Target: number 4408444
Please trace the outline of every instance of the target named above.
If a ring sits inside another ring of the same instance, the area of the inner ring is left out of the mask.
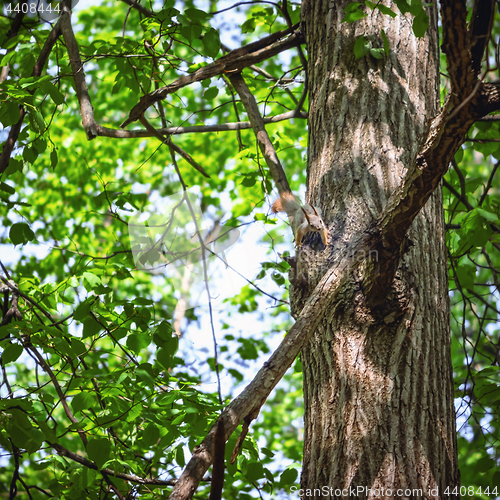
[[[13,13],[17,13],[21,12],[25,14],[32,13],[32,14],[41,13],[60,13],[60,7],[58,2],[53,8],[50,4],[44,5],[40,2],[31,2],[29,3],[25,3],[13,5],[8,3],[6,6],[6,10],[7,14]]]
[[[489,486],[483,490],[481,487],[475,487],[471,486],[467,487],[462,485],[460,488],[456,487],[451,490],[449,486],[448,486],[443,493],[446,495],[458,495],[460,492],[460,496],[464,497],[465,496],[473,497],[474,496],[481,496],[483,495],[496,497],[498,494],[496,485],[491,491]]]

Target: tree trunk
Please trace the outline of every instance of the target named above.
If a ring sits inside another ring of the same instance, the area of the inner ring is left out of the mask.
[[[447,486],[450,493],[459,482],[450,348],[449,309],[442,195],[436,191],[408,232],[412,244],[400,263],[393,285],[378,308],[367,308],[361,284],[362,271],[353,277],[302,353],[305,401],[305,434],[303,470],[301,485],[305,498],[319,496],[318,489],[329,498],[460,498],[456,494],[443,495]],[[295,281],[290,291],[295,315],[333,258],[382,211],[390,194],[401,181],[424,140],[431,118],[437,114],[439,103],[439,61],[436,5],[429,7],[430,26],[424,38],[414,37],[410,13],[393,19],[375,10],[354,24],[341,23],[347,1],[304,0],[302,18],[309,58],[308,71],[310,108],[309,117],[308,202],[320,208],[329,227],[330,245],[327,251],[318,251],[319,235],[309,233],[298,256],[303,271],[307,270],[307,280]],[[381,29],[385,29],[391,53],[379,60],[369,54],[356,61],[353,44],[361,34],[375,47],[384,47]]]

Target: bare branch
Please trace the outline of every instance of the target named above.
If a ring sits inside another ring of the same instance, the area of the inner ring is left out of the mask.
[[[213,132],[236,131],[253,128],[250,121],[243,122],[234,122],[209,125],[179,126],[166,128],[156,129],[161,135],[177,135],[189,133],[206,133]],[[152,135],[148,130],[130,130],[112,129],[97,125],[98,135],[101,136],[115,138],[136,138],[151,137]],[[307,113],[303,112],[297,115],[295,111],[292,111],[262,119],[265,124],[278,122],[295,118],[307,119]]]
[[[493,115],[489,116],[485,116],[479,119],[478,121],[483,122],[493,122],[500,121],[500,115]]]
[[[491,173],[484,191],[479,201],[478,206],[482,206],[482,205],[492,186],[493,180],[500,165],[500,161],[497,161],[494,166]]]
[[[491,33],[493,22],[495,4],[495,0],[475,0],[471,18],[469,31],[471,47],[472,68],[478,75],[481,69],[481,64]]]
[[[470,47],[470,40],[467,29],[467,10],[465,0],[441,0],[441,17],[443,29],[443,37],[442,50],[447,55],[448,71],[451,83],[451,91],[459,101],[465,99],[472,91],[476,82],[477,74],[472,67]]]
[[[257,103],[253,95],[246,84],[242,76],[239,74],[227,75],[245,107],[260,148],[267,164],[271,175],[280,193],[291,190],[283,168],[279,160],[273,145],[269,137],[265,128],[265,124],[259,111]]]

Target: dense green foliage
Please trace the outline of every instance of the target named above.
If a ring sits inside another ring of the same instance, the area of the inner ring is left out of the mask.
[[[177,154],[178,173],[170,149],[155,138],[98,138],[89,141],[83,129],[66,45],[60,36],[40,77],[31,75],[51,26],[34,22],[12,35],[10,18],[0,18],[1,66],[11,71],[0,85],[2,144],[20,116],[20,105],[27,113],[8,167],[0,179],[1,216],[0,261],[21,292],[19,307],[22,317],[0,327],[2,377],[0,408],[0,495],[23,498],[162,498],[184,467],[190,451],[202,440],[223,406],[245,383],[290,325],[287,304],[262,294],[260,289],[286,300],[286,267],[276,251],[291,248],[281,236],[287,233],[268,212],[273,186],[252,131],[198,132],[171,136],[174,143],[194,157],[208,175],[208,179]],[[478,122],[447,176],[444,191],[448,230],[454,371],[459,423],[459,457],[463,484],[486,488],[500,483],[496,465],[500,459],[498,290],[500,207],[497,168],[500,163],[499,122]],[[270,3],[248,5],[215,15],[217,2],[165,1],[151,18],[122,2],[106,1],[72,16],[97,124],[117,130],[141,95],[167,84],[223,55],[220,40],[234,48],[299,22],[299,7],[288,5],[289,18]],[[266,262],[246,276],[251,281],[213,313],[199,308],[185,310],[180,339],[173,330],[177,297],[173,282],[139,268],[130,250],[128,218],[148,206],[149,201],[182,192],[183,185],[197,189],[203,217],[248,232],[257,227],[262,235],[261,246],[270,250]],[[302,451],[300,360],[264,408],[234,465],[227,463],[226,498],[259,498],[259,489],[270,494],[296,483]],[[149,121],[158,128],[246,121],[246,113],[225,76],[184,87],[148,112]],[[260,63],[260,73],[249,67],[242,72],[265,117],[296,109],[305,76],[296,49]],[[266,127],[295,192],[303,193],[307,142],[306,119],[296,118],[271,124]],[[209,482],[204,481],[194,497],[207,498]],[[369,46],[362,57],[385,57],[385,48],[372,53]],[[226,449],[229,458],[237,437],[234,433]],[[222,387],[222,402],[216,387],[219,373]],[[131,475],[154,480],[143,485]],[[212,323],[219,347],[212,345]],[[13,295],[7,292],[0,300],[9,302]],[[128,128],[144,129],[138,122]],[[493,32],[500,35],[499,22]]]

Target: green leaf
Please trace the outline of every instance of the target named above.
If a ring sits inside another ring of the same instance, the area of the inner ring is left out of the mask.
[[[482,217],[488,221],[493,223],[500,224],[500,221],[497,214],[493,213],[481,208],[477,208],[477,213],[479,213]]]
[[[220,50],[221,44],[219,36],[219,32],[214,28],[210,28],[204,35],[202,40],[206,55],[209,57],[215,58]]]
[[[362,11],[362,4],[358,2],[353,2],[344,7],[345,16],[342,22],[347,22],[349,23],[354,22],[365,17],[369,15]]]
[[[272,280],[278,285],[280,286],[284,284],[285,284],[285,279],[282,275],[282,274],[275,272],[274,271],[271,275]]]
[[[489,224],[487,228],[483,226],[478,228],[470,234],[470,236],[467,240],[469,244],[477,248],[480,248],[486,245],[490,238],[492,234],[492,230]]]
[[[90,337],[96,335],[100,332],[102,328],[101,326],[96,320],[93,316],[88,316],[83,322],[84,325],[83,330],[83,336],[81,337],[85,338]]]
[[[424,36],[429,26],[429,17],[423,8],[413,20],[413,31],[416,37],[420,38]]]
[[[149,447],[156,445],[160,436],[160,433],[158,428],[156,424],[150,423],[146,428],[144,432],[143,433],[143,441],[146,446]]]
[[[4,126],[6,128],[11,126],[15,124],[19,121],[20,117],[20,113],[19,104],[15,102],[11,101],[3,101],[0,107],[0,121]]]
[[[87,449],[88,458],[96,464],[100,470],[106,461],[107,462],[110,456],[111,449],[111,445],[108,439],[102,438],[96,438],[92,439],[88,442]]]
[[[51,166],[53,170],[56,167],[58,163],[58,158],[57,151],[55,148],[50,154]]]
[[[71,405],[75,414],[83,410],[91,408],[95,404],[95,400],[94,396],[90,393],[83,391],[74,396],[71,402]]]
[[[71,347],[74,354],[78,356],[83,354],[87,352],[88,350],[84,343],[82,341],[77,338],[72,338],[71,341]]]
[[[13,362],[17,360],[23,351],[23,346],[18,344],[9,344],[4,350],[1,356],[2,362],[4,365],[10,362]]]
[[[194,20],[200,20],[202,21],[208,18],[210,16],[206,12],[195,8],[189,8],[184,11],[184,13],[189,19]]]
[[[255,280],[259,280],[264,278],[266,276],[266,272],[265,270],[261,270],[256,277]]]
[[[395,0],[395,2],[398,8],[403,15],[408,12],[410,12],[411,8],[409,4],[408,4],[406,0]]]
[[[9,427],[9,436],[12,440],[15,446],[19,448],[27,448],[28,444],[31,439],[31,426],[28,421],[28,426],[25,425],[16,418]],[[20,412],[16,412],[18,417]]]
[[[382,28],[381,33],[381,34],[384,44],[384,51],[388,57],[390,50],[390,48],[388,39],[384,30]]]
[[[73,317],[77,320],[81,320],[87,317],[89,313],[91,308],[91,304],[89,300],[87,298],[87,300],[78,305],[78,306],[74,312]]]
[[[286,487],[287,485],[291,485],[295,483],[297,479],[298,475],[298,471],[296,469],[292,468],[287,468],[281,473],[280,478],[280,486],[282,487]]]
[[[237,381],[238,382],[242,382],[244,377],[243,376],[240,372],[234,369],[228,369],[228,371]]]
[[[2,181],[0,183],[0,190],[8,193],[9,194],[13,194],[15,193],[15,189],[13,187],[6,183]]]
[[[475,209],[469,212],[461,224],[462,229],[469,231],[474,230],[482,226],[482,220],[480,215],[477,209]]]
[[[250,482],[256,482],[264,477],[264,472],[262,464],[259,462],[249,462],[247,465],[246,471],[245,475]]]
[[[378,3],[377,6],[378,10],[384,14],[389,16],[392,18],[398,17],[397,16],[397,14],[388,7],[387,7],[380,3]]]
[[[456,274],[462,288],[473,289],[476,276],[476,267],[472,265],[466,264],[462,264],[456,268]]]
[[[63,104],[65,100],[65,98],[63,94],[59,91],[59,89],[50,82],[44,82],[41,88],[45,93],[49,94],[53,102],[57,105]]]
[[[141,352],[141,350],[145,348],[150,344],[151,340],[149,335],[145,333],[133,333],[127,337],[126,345],[130,349],[137,355]]]
[[[382,13],[385,15],[389,15],[390,17],[394,18],[398,15],[389,8],[380,3],[380,2],[376,3],[366,0],[365,0],[365,4],[369,6],[372,10],[377,9]]]
[[[184,447],[185,446],[181,445],[176,448],[176,461],[181,468],[184,468],[185,466],[186,461],[185,463]]]
[[[170,353],[167,349],[163,348],[161,348],[156,351],[156,357],[159,363],[167,370],[172,367],[173,363],[173,354],[175,353]]]
[[[97,476],[98,472],[94,470],[87,467],[82,468],[81,481],[82,488],[89,488],[94,482]]]
[[[31,164],[34,164],[38,156],[35,148],[26,146],[23,151],[22,155],[25,161]]]
[[[204,93],[204,95],[205,99],[210,100],[212,100],[216,98],[219,92],[219,89],[216,87],[209,87]]]
[[[371,49],[370,50],[370,54],[376,59],[383,59],[384,49],[380,48],[373,48]]]
[[[461,146],[455,154],[455,161],[458,163],[456,164],[460,164],[464,156],[464,150]]]
[[[38,428],[33,428],[28,431],[28,440],[26,441],[24,446],[29,454],[35,453],[37,451],[41,448],[44,440],[44,435]]]
[[[256,22],[255,18],[251,18],[247,20],[241,25],[241,30],[242,34],[248,33],[252,33],[255,31],[256,27]]]
[[[33,232],[29,226],[25,223],[14,223],[10,229],[9,233],[9,237],[14,244],[14,245],[23,244],[33,240],[35,236]]]
[[[254,172],[254,173],[247,174],[243,174],[244,178],[241,182],[241,186],[242,185],[246,187],[250,187],[254,186],[257,182],[259,174],[258,172]]]
[[[359,59],[365,56],[369,52],[370,48],[370,43],[366,40],[364,36],[359,36],[361,37],[358,37],[354,45],[354,49],[355,59]]]
[[[493,475],[493,479],[492,484],[500,484],[500,471],[496,471]],[[493,493],[496,495],[497,495],[497,493]]]
[[[475,465],[475,469],[480,473],[484,473],[496,466],[495,460],[494,460],[490,457],[486,456],[477,461]]]
[[[97,286],[102,284],[101,278],[90,272],[84,272],[83,275],[84,279],[87,281],[90,286],[90,289],[92,289]]]

